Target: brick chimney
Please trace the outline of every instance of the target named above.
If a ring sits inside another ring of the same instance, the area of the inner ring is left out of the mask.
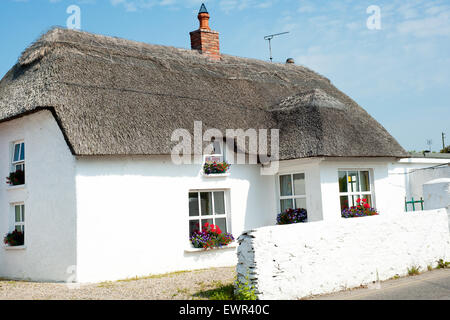
[[[209,26],[209,22],[210,16],[204,4],[202,4],[199,12],[198,17],[200,24],[199,29],[191,32],[190,31],[191,45],[192,50],[197,50],[201,53],[207,56],[213,60],[220,60],[219,33],[211,30]]]

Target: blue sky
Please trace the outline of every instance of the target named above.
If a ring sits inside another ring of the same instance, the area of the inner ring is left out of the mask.
[[[290,33],[273,40],[274,61],[283,62],[289,57],[329,78],[336,86],[356,101],[376,119],[408,150],[422,150],[427,148],[426,139],[433,139],[432,150],[437,151],[442,148],[441,131],[447,134],[447,146],[450,141],[450,0],[423,1],[411,0],[370,1],[358,0],[325,1],[315,0],[211,0],[207,1],[187,0],[0,0],[0,34],[2,46],[0,52],[0,76],[4,75],[27,46],[52,26],[65,26],[68,16],[65,9],[73,3],[81,8],[81,30],[145,42],[186,48],[190,46],[188,32],[198,28],[196,14],[204,1],[211,15],[210,27],[220,32],[221,52],[234,55],[269,60],[268,45],[264,39],[265,35],[286,31]],[[369,30],[365,23],[372,14],[366,11],[370,5],[377,5],[381,11],[381,30]]]

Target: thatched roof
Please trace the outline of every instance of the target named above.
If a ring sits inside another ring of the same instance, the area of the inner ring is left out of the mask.
[[[52,111],[61,128],[74,155],[142,155],[169,154],[173,145],[170,140],[173,129],[182,128],[192,130],[194,121],[202,121],[204,128],[230,129],[265,128],[280,128],[281,159],[321,156],[356,157],[402,157],[408,155],[389,133],[352,100],[333,86],[328,79],[302,66],[276,64],[225,55],[217,62],[211,61],[195,51],[141,43],[55,27],[24,51],[18,62],[0,82],[0,121],[6,121],[18,116],[46,108]]]

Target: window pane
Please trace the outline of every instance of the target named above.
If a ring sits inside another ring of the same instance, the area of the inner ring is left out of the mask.
[[[215,219],[216,223],[216,225],[220,228],[223,233],[227,233],[228,231],[227,232],[226,219],[224,218],[217,218],[219,219]]]
[[[306,195],[305,186],[305,174],[301,173],[303,174],[297,174],[293,175],[294,185],[294,191],[295,195]]]
[[[285,199],[287,200],[282,200],[280,201],[281,205],[281,212],[283,212],[288,209],[293,208],[293,200],[291,199]]]
[[[25,160],[25,146],[23,142],[21,145],[20,158],[20,160],[23,161]]]
[[[339,191],[342,192],[347,192],[347,172],[345,171],[339,171]]]
[[[19,232],[23,232],[23,226],[20,225],[16,225],[15,228],[16,231]]]
[[[21,205],[22,213],[22,220],[20,221],[24,222],[25,220],[25,206],[23,205]]]
[[[225,207],[224,196],[224,192],[214,192],[214,198],[215,214],[225,214]]]
[[[194,193],[189,193],[189,216],[199,216],[198,197],[198,193],[196,192]]]
[[[19,161],[20,151],[20,144],[15,144],[14,149],[14,154],[13,161],[16,162],[14,161]]]
[[[370,191],[370,187],[369,172],[367,171],[360,171],[361,189],[360,191],[364,192],[369,191]]]
[[[292,194],[292,190],[291,175],[282,175],[284,176],[280,176],[280,192],[281,196],[291,196]]]
[[[296,203],[295,208],[298,209],[306,209],[306,199],[304,198],[300,198],[302,199],[295,199],[295,205]]]
[[[202,219],[201,221],[202,231],[204,228],[205,223],[207,223],[211,225],[212,223],[213,225],[213,219]]]
[[[342,196],[340,197],[341,211],[349,207],[348,198],[347,196]]]
[[[20,207],[21,206],[17,205],[15,207],[15,222],[21,222]]]
[[[221,144],[219,140],[215,140],[213,143],[213,149],[214,147],[213,154],[216,155],[222,155],[221,146]]]
[[[190,221],[189,222],[189,235],[192,235],[195,231],[199,231],[200,229],[200,227],[199,220],[192,220]]]
[[[367,199],[367,203],[372,207],[373,205],[371,197],[371,195],[361,195],[361,199]]]
[[[201,204],[201,215],[203,216],[210,215],[214,214],[212,212],[212,193],[210,192],[202,192],[201,194],[200,192]]]
[[[359,192],[359,181],[358,172],[356,171],[352,171],[348,172],[348,174],[349,189],[351,189],[347,191],[351,192]]]

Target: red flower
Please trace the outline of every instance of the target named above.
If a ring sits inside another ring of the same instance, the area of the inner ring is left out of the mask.
[[[361,201],[366,202],[367,202],[367,199],[364,199]]]
[[[361,201],[361,199],[359,198],[355,201],[358,203],[362,202]]]
[[[364,205],[364,209],[365,207],[366,209],[370,208],[370,205],[368,203],[364,203],[363,207]]]

